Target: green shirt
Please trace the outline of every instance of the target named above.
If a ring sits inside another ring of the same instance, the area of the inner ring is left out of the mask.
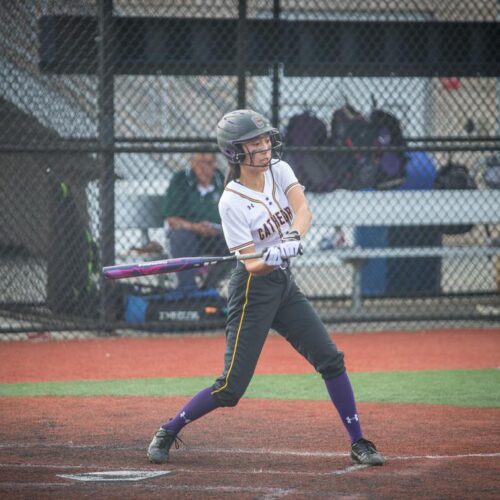
[[[180,217],[193,222],[207,221],[215,223],[220,223],[220,218],[218,210],[218,203],[224,188],[224,175],[218,170],[215,171],[212,183],[215,189],[203,196],[198,189],[196,175],[190,170],[175,173],[170,183],[165,195],[163,214],[164,218],[173,217]]]

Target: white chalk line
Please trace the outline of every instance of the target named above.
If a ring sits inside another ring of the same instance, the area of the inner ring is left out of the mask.
[[[264,469],[238,470],[226,470],[224,473],[240,475],[291,475],[314,476],[323,476],[342,475],[369,467],[368,465],[355,464],[342,469],[338,469],[333,471],[323,472],[292,471],[268,470]],[[45,464],[16,464],[0,463],[0,468],[23,468],[64,470],[85,469],[94,470],[98,469],[103,470],[114,470],[127,471],[131,467],[119,467],[96,465],[67,465]],[[177,473],[204,474],[215,475],[220,473],[220,469],[208,469],[172,468],[172,472]],[[171,466],[175,467],[175,464],[168,464]]]
[[[323,476],[341,475],[353,472],[369,467],[366,465],[355,464],[342,469],[338,469],[331,471],[322,472],[268,470],[264,469],[236,470],[227,470],[224,472],[239,475],[282,475]],[[109,466],[103,466],[102,464],[68,465],[64,464],[0,463],[0,469],[16,468],[29,469],[41,469],[70,470],[80,469],[87,470],[129,470],[131,467]],[[398,456],[387,456],[388,462],[395,461],[422,460],[452,460],[472,458],[495,458],[500,457],[500,453],[470,453],[468,454],[444,455],[420,455]],[[287,455],[307,457],[311,456],[310,452],[281,451],[273,450],[268,451],[264,450],[229,450],[219,449],[207,450],[201,450],[207,453],[259,453]],[[174,466],[173,473],[209,474],[211,475],[220,473],[220,469],[201,469],[175,468],[175,461],[172,465]],[[315,452],[313,456],[328,457],[349,456],[345,453],[327,453]]]
[[[238,454],[261,455],[286,456],[295,456],[303,458],[330,458],[347,457],[350,453],[342,452],[324,452],[285,450],[232,448],[230,449],[221,448],[189,447],[189,445],[175,451],[175,453],[193,453],[191,452],[206,454]],[[65,443],[57,444],[19,443],[4,443],[0,445],[0,449],[10,449],[15,450],[21,448],[49,448],[87,449],[91,450],[98,449],[118,451],[119,450],[137,450],[137,446],[120,447],[104,445],[77,445]],[[500,457],[500,452],[491,452],[489,453],[478,453],[438,455],[427,454],[423,455],[405,455],[397,456],[385,455],[388,460],[404,460],[435,459],[439,460],[450,459],[477,458],[485,458]],[[0,467],[7,465],[0,463]]]
[[[284,456],[292,456],[322,458],[332,458],[349,456],[349,453],[343,452],[303,452],[290,450],[240,449],[224,449],[190,448],[186,451],[215,454],[219,453],[238,454],[260,454]],[[402,460],[425,459],[448,459],[496,457],[500,456],[500,452],[495,452],[491,453],[473,453],[465,454],[443,455],[417,455],[395,456],[385,455],[388,460]]]
[[[57,448],[80,449],[103,449],[124,450],[134,450],[138,448],[135,446],[127,446],[119,447],[110,445],[78,445],[71,443],[53,443],[49,444],[45,443],[4,443],[0,445],[0,449],[4,449],[31,448]]]
[[[162,483],[160,487],[157,483],[147,485],[143,483],[142,487],[174,491],[217,493],[249,493],[263,495],[262,499],[270,500],[287,496],[291,494],[302,494],[301,490],[293,489],[257,487],[222,486],[200,485],[174,485]],[[332,452],[299,452],[291,450],[211,449],[190,449],[187,450],[206,453],[256,454],[327,458],[348,456],[348,453]],[[225,471],[236,475],[275,475],[284,476],[288,475],[314,477],[343,475],[356,472],[369,467],[365,465],[351,465],[344,468],[326,472],[288,471],[267,470],[261,469]],[[32,464],[28,463],[20,464],[0,463],[0,469],[16,468],[33,469],[60,469],[127,470],[129,468],[97,465]],[[388,456],[388,461],[427,460],[443,460],[473,458],[493,458],[500,457],[500,452],[492,453],[476,453],[449,455],[422,455]],[[40,488],[53,487],[66,488],[75,484],[64,482],[0,482],[0,489],[33,488]],[[213,474],[221,473],[219,469],[210,470],[204,469],[175,468],[175,464],[172,472],[191,474]]]

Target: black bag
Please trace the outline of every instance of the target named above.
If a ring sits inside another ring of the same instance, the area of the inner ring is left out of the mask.
[[[470,174],[469,169],[464,165],[450,162],[443,167],[439,169],[434,182],[434,189],[455,190],[470,190],[477,189],[477,185],[474,179]],[[443,234],[454,235],[464,234],[470,231],[475,226],[472,224],[465,224],[461,225],[449,225],[441,226],[441,230]]]
[[[209,288],[201,290],[185,291],[174,289],[151,290],[146,287],[136,286],[124,292],[124,318],[128,323],[137,324],[152,322],[161,322],[161,329],[165,330],[196,329],[203,329],[203,327],[213,327],[215,322],[220,327],[224,326],[227,312],[227,300],[219,294],[215,288]]]
[[[377,189],[390,189],[400,186],[406,178],[406,170],[407,158],[403,151],[392,151],[388,152],[376,152],[372,154],[371,161],[375,166],[375,182],[374,187]],[[372,137],[372,144],[376,146],[390,146],[405,147],[406,143],[403,137],[400,121],[393,115],[387,112],[377,109],[371,112],[369,121]]]
[[[352,189],[372,188],[377,189],[389,189],[397,187],[403,183],[406,177],[406,168],[407,158],[403,151],[383,152],[357,151],[356,148],[397,146],[405,147],[400,121],[389,113],[377,109],[373,110],[368,119],[350,105],[346,105],[334,111],[331,122],[331,133],[330,142],[333,146],[353,148],[353,152],[336,152],[335,157],[335,169],[337,177],[341,179],[341,187]]]
[[[360,147],[368,147],[372,145],[372,133],[368,120],[359,112],[348,104],[333,111],[331,122],[331,134],[328,142],[335,147],[352,148],[353,152],[336,152],[332,155],[334,172],[339,188],[350,189],[357,189],[373,187],[375,180],[375,170],[369,160],[369,156],[367,152],[355,151]]]
[[[295,115],[290,119],[284,135],[285,149],[283,159],[290,164],[296,175],[300,183],[310,192],[324,192],[331,191],[335,187],[332,176],[332,170],[329,164],[329,155],[326,153],[308,152],[299,152],[286,150],[288,146],[298,146],[303,147],[310,146],[314,147],[326,145],[327,137],[327,127],[320,119],[309,112],[306,111],[300,114]]]

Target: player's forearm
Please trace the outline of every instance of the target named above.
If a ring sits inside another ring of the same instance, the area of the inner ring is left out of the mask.
[[[312,219],[312,214],[307,204],[305,204],[300,207],[296,211],[292,226],[292,229],[298,231],[303,238],[309,229],[311,225]]]
[[[260,257],[255,259],[251,259],[242,261],[244,264],[247,271],[251,274],[256,276],[260,276],[268,274],[274,270],[275,268],[266,264]],[[253,253],[257,251],[253,245],[252,246],[241,251],[242,254],[249,253]]]

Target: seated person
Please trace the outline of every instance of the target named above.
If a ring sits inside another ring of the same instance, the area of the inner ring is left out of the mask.
[[[170,253],[173,258],[208,255],[226,255],[228,251],[222,233],[218,208],[218,202],[224,188],[224,177],[221,171],[216,168],[216,158],[214,153],[194,153],[191,157],[189,169],[175,173],[165,195],[164,211],[166,233],[170,247]],[[216,286],[227,270],[227,266],[222,264],[209,267],[204,281],[201,286],[205,288]],[[195,277],[199,270],[190,270],[176,273],[178,280],[178,287],[184,289],[195,289],[197,285]]]

